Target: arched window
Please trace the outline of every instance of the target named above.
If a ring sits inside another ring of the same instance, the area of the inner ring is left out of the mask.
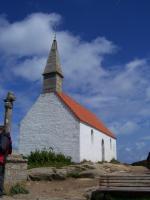
[[[110,137],[110,149],[112,149],[112,141]]]
[[[102,161],[105,161],[105,146],[103,138],[101,144],[102,156]]]
[[[92,128],[91,130],[91,143],[95,142],[94,141],[94,132]]]

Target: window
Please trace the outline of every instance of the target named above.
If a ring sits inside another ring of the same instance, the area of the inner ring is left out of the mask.
[[[112,141],[110,137],[110,149],[112,149]]]
[[[91,143],[95,142],[94,141],[94,132],[92,128],[91,130]]]
[[[101,143],[102,155],[102,161],[105,161],[105,146],[103,138]]]

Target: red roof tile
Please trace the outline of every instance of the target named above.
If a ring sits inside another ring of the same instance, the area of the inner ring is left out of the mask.
[[[114,134],[107,128],[106,127],[102,121],[101,123],[101,120],[97,118],[98,117],[87,109],[85,108],[70,97],[64,93],[63,92],[61,93],[57,93],[58,96],[64,103],[74,114],[79,120],[87,124],[96,129],[113,138],[116,138]]]

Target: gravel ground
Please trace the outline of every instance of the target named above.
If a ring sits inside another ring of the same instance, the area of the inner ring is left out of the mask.
[[[75,179],[69,178],[69,179],[61,181],[47,181],[33,182],[31,181],[27,182],[27,189],[29,190],[29,194],[21,195],[16,195],[12,197],[6,196],[5,196],[1,199],[8,200],[84,200],[86,199],[84,196],[86,189],[91,188],[89,187],[97,186],[98,183],[96,179],[91,179],[85,178]]]

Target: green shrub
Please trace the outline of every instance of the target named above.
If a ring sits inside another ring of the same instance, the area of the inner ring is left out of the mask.
[[[105,163],[103,162],[105,161],[99,161],[96,163],[101,164]]]
[[[115,164],[119,164],[121,163],[117,160],[113,158],[110,162],[110,163]]]
[[[28,157],[28,168],[43,167],[53,166],[57,167],[61,167],[63,166],[72,164],[71,159],[71,157],[67,156],[66,156],[62,154],[61,153],[57,154],[50,148],[49,150],[45,149],[41,150],[36,150],[35,152],[31,152],[29,156]]]
[[[69,177],[76,178],[80,178],[80,176],[79,172],[70,172],[72,173],[68,173],[67,176]]]
[[[24,186],[18,183],[17,184],[11,187],[9,193],[10,195],[23,194],[28,194],[29,192]]]

